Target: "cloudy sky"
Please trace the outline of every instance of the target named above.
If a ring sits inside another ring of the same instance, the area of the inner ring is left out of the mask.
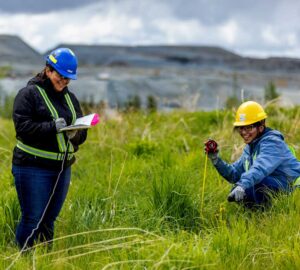
[[[25,0],[3,0],[0,4],[0,34],[13,34],[19,36],[32,47],[40,52],[44,52],[55,47],[61,43],[92,44],[151,45],[149,44],[186,45],[206,45],[219,46],[243,55],[262,57],[275,56],[300,57],[300,0],[294,0],[156,0],[55,0],[47,1]]]

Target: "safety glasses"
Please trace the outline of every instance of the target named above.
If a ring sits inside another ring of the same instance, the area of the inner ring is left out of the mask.
[[[70,79],[66,77],[65,77],[60,74],[54,69],[54,71],[59,78],[63,80],[67,80],[70,81]]]
[[[237,127],[237,129],[241,134],[244,130],[246,132],[250,132],[257,126],[253,124],[245,126],[241,126]]]

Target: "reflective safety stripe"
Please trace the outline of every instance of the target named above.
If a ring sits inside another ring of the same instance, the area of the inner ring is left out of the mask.
[[[65,96],[65,98],[70,109],[72,114],[72,124],[74,124],[76,120],[76,113],[72,102],[68,93],[66,93]],[[70,152],[74,152],[74,149],[72,144],[70,144],[69,147]]]
[[[250,166],[250,163],[248,159],[247,158],[244,165],[245,171],[248,171]],[[252,163],[256,160],[257,156],[256,152],[255,152],[252,159]]]
[[[44,89],[36,85],[46,104],[54,120],[59,118],[58,114],[53,105],[49,99]],[[56,135],[59,148],[60,152],[65,152],[66,150],[66,145],[63,133],[57,133]]]
[[[35,156],[37,156],[48,159],[57,160],[61,161],[64,157],[64,153],[58,153],[42,150],[29,146],[25,144],[20,141],[17,141],[17,147],[25,152],[26,152]],[[69,153],[67,159],[70,160],[74,155],[73,153]]]
[[[292,154],[296,157],[296,153],[294,147],[290,145],[288,145],[288,147]]]
[[[249,163],[248,159],[246,159],[244,169],[245,167],[245,171],[248,171],[249,169]]]
[[[50,55],[49,58],[53,63],[57,63],[57,59],[52,55]]]
[[[72,124],[74,124],[76,120],[76,113],[72,102],[68,93],[66,95],[65,93],[65,98],[70,109],[72,114]]]

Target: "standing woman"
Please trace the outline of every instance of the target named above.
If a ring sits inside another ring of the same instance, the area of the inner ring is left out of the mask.
[[[70,92],[67,86],[71,80],[76,80],[77,59],[74,53],[68,48],[57,48],[46,57],[46,65],[43,70],[28,82],[26,86],[18,92],[14,102],[13,117],[16,133],[17,143],[13,153],[12,170],[22,214],[21,220],[16,229],[16,241],[21,248],[33,246],[34,242],[38,240],[43,242],[52,240],[54,233],[54,223],[61,209],[67,194],[70,182],[71,172],[71,166],[75,161],[74,152],[78,151],[78,146],[86,140],[87,130],[81,130],[69,132],[61,132],[62,128],[73,123],[77,118],[83,115],[78,101],[74,94]]]

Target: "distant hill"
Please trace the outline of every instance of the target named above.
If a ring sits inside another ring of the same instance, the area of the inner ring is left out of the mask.
[[[3,67],[3,65],[24,64],[33,65],[42,63],[42,56],[36,51],[32,48],[20,38],[16,36],[12,35],[0,35],[0,62]]]
[[[68,47],[72,49],[78,57],[80,65],[91,66],[107,66],[112,67],[116,66],[139,67],[150,67],[159,68],[169,66],[177,66],[182,67],[187,66],[203,68],[221,68],[240,71],[245,70],[274,72],[278,71],[285,72],[300,72],[300,59],[275,57],[263,59],[258,58],[244,57],[219,47],[207,46],[141,46],[87,45],[61,44],[56,47]],[[33,49],[20,38],[13,35],[0,35],[0,65],[11,65],[17,67],[21,65],[30,67],[43,65],[44,61],[42,55]],[[51,48],[45,55],[52,51]]]
[[[217,47],[197,46],[112,46],[90,45],[81,45],[61,44],[57,47],[68,47],[75,51],[81,64],[90,65],[105,65],[112,66],[116,65],[133,66],[159,66],[172,65],[201,64],[218,63],[221,61],[228,61],[241,58],[241,57],[233,53]]]
[[[243,57],[234,53],[219,47],[199,46],[123,46],[81,45],[61,44],[56,47],[69,47],[75,52],[78,57],[80,64],[84,65],[117,66],[131,66],[149,67],[182,66],[212,67],[236,70],[273,71],[277,70],[290,72],[293,71],[297,72],[300,71],[300,59],[286,58],[277,58],[275,57],[263,59],[257,58]]]

